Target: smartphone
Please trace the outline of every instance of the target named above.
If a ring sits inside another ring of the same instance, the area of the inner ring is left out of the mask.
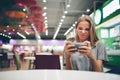
[[[73,43],[75,46],[75,48],[80,49],[79,47],[82,46],[87,46],[87,44],[80,42],[76,42],[78,43]]]

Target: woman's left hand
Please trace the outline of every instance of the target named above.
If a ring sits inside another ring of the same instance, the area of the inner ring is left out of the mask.
[[[85,44],[87,44],[87,46],[80,46],[78,51],[82,54],[84,54],[88,56],[89,58],[94,55],[92,55],[91,43],[88,41],[84,41]]]

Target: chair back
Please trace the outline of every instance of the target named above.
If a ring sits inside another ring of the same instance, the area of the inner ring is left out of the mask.
[[[59,55],[35,55],[35,59],[34,66],[35,64],[35,69],[60,69],[60,62]]]

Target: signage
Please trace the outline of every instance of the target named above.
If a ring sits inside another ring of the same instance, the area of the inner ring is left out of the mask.
[[[101,38],[108,38],[108,29],[101,29]]]
[[[112,1],[111,1],[108,5],[103,8],[103,20],[105,18],[117,10],[120,9],[120,0],[114,0]]]
[[[102,16],[101,11],[100,9],[97,9],[94,16],[94,20],[95,24],[99,24],[101,21]]]

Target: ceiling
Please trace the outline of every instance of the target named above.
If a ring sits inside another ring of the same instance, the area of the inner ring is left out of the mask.
[[[54,39],[61,40],[65,40],[66,38],[64,35],[67,30],[73,25],[78,18],[80,16],[84,14],[88,14],[87,15],[91,14],[94,10],[95,9],[99,8],[106,0],[0,0],[0,12],[1,10],[0,19],[0,38],[3,39],[23,39],[22,37],[17,34],[17,31],[26,37],[26,39],[37,39],[40,37],[37,37],[39,34],[41,39],[46,40]],[[7,11],[22,11],[21,16],[16,17],[18,13],[13,17],[12,15],[13,14]],[[56,30],[57,32],[58,27],[60,28],[57,35],[55,36]],[[30,34],[28,35],[25,31],[29,32]],[[67,7],[67,4],[71,5],[69,6],[71,7]],[[89,9],[91,10],[87,12],[87,11],[85,10]],[[46,35],[46,33],[48,30],[48,35]],[[23,9],[24,8],[27,10],[23,11]],[[44,7],[47,7],[47,9],[44,9]],[[35,14],[39,14],[40,15],[35,15]],[[6,36],[4,36],[2,35],[5,34]],[[22,5],[20,4],[18,3],[22,3]],[[57,25],[62,24],[59,26]],[[67,13],[64,12],[67,11]],[[62,17],[65,16],[65,18]],[[45,1],[47,2],[42,2]],[[46,11],[46,15],[45,13]],[[10,33],[11,31],[11,35]],[[7,34],[8,36],[7,38]],[[10,15],[7,15],[8,14]],[[61,20],[62,19],[64,20]],[[61,22],[63,23],[60,23]],[[31,25],[32,24],[34,25]]]

